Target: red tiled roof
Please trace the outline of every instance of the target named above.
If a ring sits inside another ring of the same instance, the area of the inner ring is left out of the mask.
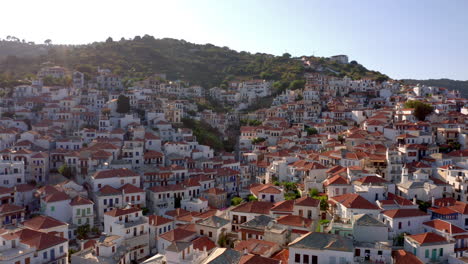
[[[284,200],[286,201],[281,201],[274,204],[274,205],[271,209],[271,211],[291,212],[293,212],[295,202],[293,201],[295,200]]]
[[[349,194],[340,195],[340,196],[331,197],[330,199],[338,203],[340,203],[344,206],[348,208],[363,209],[373,209],[378,210],[379,208],[374,204],[373,204],[358,194],[353,193],[349,193]]]
[[[281,261],[282,264],[288,264],[289,256],[289,250],[287,249],[282,249],[282,250],[272,256],[271,258],[274,259]]]
[[[107,185],[105,185],[105,186],[100,189],[99,188],[99,193],[103,195],[108,195],[121,194],[121,191],[111,186]]]
[[[17,205],[11,204],[4,204],[0,205],[0,213],[7,213],[20,211],[24,211],[25,209],[22,207]]]
[[[299,198],[295,200],[294,205],[299,206],[303,206],[316,207],[320,205],[320,201],[318,199],[314,199],[314,198],[308,196],[304,196],[304,197]]]
[[[131,207],[129,208],[117,208],[113,210],[106,212],[105,214],[110,216],[115,217],[121,216],[133,213],[140,211],[142,210],[136,207]]]
[[[313,222],[311,219],[308,219],[301,216],[295,215],[284,215],[286,216],[282,216],[275,220],[279,223],[279,224],[291,226],[307,228],[311,226]]]
[[[160,238],[162,238],[170,242],[179,241],[196,234],[195,232],[194,232],[179,228],[177,228],[160,235]]]
[[[348,180],[344,178],[339,175],[338,175],[333,176],[333,177],[326,180],[325,181],[323,184],[324,186],[335,185],[348,185],[350,184]]]
[[[88,205],[93,205],[94,203],[90,200],[81,196],[78,195],[71,200],[70,204],[71,206]]]
[[[54,218],[47,216],[43,215],[39,215],[22,223],[25,227],[35,230],[48,229],[60,226],[67,225],[67,223],[62,222]]]
[[[407,236],[421,245],[435,243],[447,242],[446,238],[440,235],[436,234],[432,232],[427,232],[427,233],[412,235]]]
[[[120,169],[116,169],[106,170],[100,171],[95,173],[94,176],[95,179],[99,179],[115,177],[126,177],[137,176],[139,175],[135,172],[131,170],[124,168]]]
[[[401,264],[425,264],[420,259],[413,254],[404,250],[400,249],[401,250],[392,251],[392,256],[394,260],[394,263]]]
[[[154,226],[158,226],[166,224],[174,221],[174,220],[160,216],[156,215],[150,215],[148,216],[149,222],[149,224]]]
[[[438,219],[436,219],[426,222],[424,222],[423,225],[425,225],[441,231],[446,232],[450,234],[464,233],[468,233],[465,230],[449,222]]]
[[[219,195],[219,194],[223,194],[227,193],[227,192],[221,189],[217,188],[213,187],[215,188],[211,188],[203,192],[205,193]]]
[[[250,201],[252,202],[243,203],[232,209],[231,211],[234,212],[252,213],[259,214],[268,214],[270,213],[270,209],[273,207],[273,203],[264,201]]]
[[[144,190],[138,187],[128,183],[119,188],[119,190],[120,190],[127,194],[128,193],[143,193],[144,191]]]
[[[71,199],[70,198],[66,193],[61,191],[56,191],[58,192],[54,192],[44,197],[43,200],[48,203],[63,201]]]
[[[246,249],[248,253],[259,255],[263,255],[269,251],[273,247],[277,246],[278,244],[273,242],[255,239],[250,239],[246,240],[243,240],[238,243],[233,249],[242,252]]]
[[[399,218],[414,217],[427,216],[428,214],[418,209],[395,209],[391,210],[387,210],[383,212],[383,214],[391,218]]]
[[[39,232],[39,233],[29,237],[21,241],[21,243],[28,245],[35,248],[37,252],[63,243],[67,243],[68,241],[67,239],[50,234]]]
[[[206,236],[202,236],[192,241],[193,247],[195,249],[201,250],[202,251],[206,248],[207,252],[216,247],[216,244]]]

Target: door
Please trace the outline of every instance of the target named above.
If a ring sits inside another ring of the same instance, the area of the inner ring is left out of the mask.
[[[370,250],[365,250],[365,259],[366,261],[370,260]]]
[[[312,264],[318,264],[318,257],[314,255],[312,257]]]
[[[50,253],[51,259],[51,260],[55,260],[55,249],[51,249]]]
[[[438,260],[437,259],[437,249],[433,249],[432,251],[432,255],[431,259],[434,261]]]

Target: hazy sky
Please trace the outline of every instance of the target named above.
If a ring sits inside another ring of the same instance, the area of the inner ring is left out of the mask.
[[[160,38],[167,37],[181,39],[200,44],[209,43],[238,50],[270,53],[278,55],[289,51],[293,56],[308,55],[325,56],[345,54],[370,69],[379,70],[393,78],[449,78],[463,80],[468,80],[468,1],[462,0],[439,1],[425,0],[325,0],[321,1],[307,0],[212,0],[124,1],[89,0],[74,1],[60,0],[24,1],[9,0],[1,2],[0,27],[0,36],[4,38],[8,35],[41,43],[49,37],[53,43],[68,44],[78,44],[104,40],[111,35],[115,40],[147,34]]]

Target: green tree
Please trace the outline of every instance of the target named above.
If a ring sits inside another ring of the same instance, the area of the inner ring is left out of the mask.
[[[289,86],[289,89],[293,90],[302,89],[305,87],[305,80],[295,80],[291,82]]]
[[[248,196],[248,201],[258,201],[258,198],[251,194]]]
[[[130,110],[130,102],[129,98],[123,95],[119,95],[117,102],[117,112],[123,114],[128,113]]]
[[[87,225],[82,225],[77,228],[77,238],[80,239],[84,239],[88,238],[89,232],[90,234],[91,229],[89,225],[90,224],[85,224]]]
[[[242,204],[243,199],[239,197],[233,197],[231,200],[231,205],[235,206],[240,204],[241,202]]]
[[[413,114],[418,120],[423,121],[424,121],[427,116],[431,114],[434,110],[434,108],[430,105],[426,103],[419,101],[415,100],[412,100],[408,101],[403,105],[407,108],[413,108],[414,110]]]
[[[318,196],[319,192],[318,189],[314,188],[313,188],[311,189],[310,189],[309,193],[310,197],[313,197]]]
[[[308,135],[314,135],[318,133],[317,129],[315,128],[307,128],[305,129]]]
[[[66,165],[68,164],[64,164],[62,165],[58,168],[58,172],[65,177],[70,178],[74,177],[73,176],[73,172],[71,168]]]

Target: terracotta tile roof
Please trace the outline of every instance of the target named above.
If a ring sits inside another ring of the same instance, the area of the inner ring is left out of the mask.
[[[181,208],[176,208],[178,209],[168,211],[164,214],[171,217],[178,217],[186,215],[190,215],[190,212]]]
[[[294,201],[294,205],[301,206],[305,206],[316,207],[320,205],[320,201],[318,199],[314,199],[314,198],[308,196],[304,196],[304,197],[299,198],[295,200]]]
[[[104,195],[114,195],[121,194],[121,191],[111,186],[107,185],[98,190],[99,194]]]
[[[162,216],[154,215],[150,215],[148,216],[149,222],[149,224],[154,226],[158,226],[166,224],[174,221],[174,220],[167,218],[166,218]]]
[[[312,225],[313,221],[310,219],[305,218],[301,216],[295,215],[286,215],[278,218],[275,220],[280,224],[290,226],[300,227],[304,228],[308,228]]]
[[[227,192],[221,189],[217,188],[213,187],[215,188],[211,188],[203,192],[205,193],[218,195],[221,194],[226,194]]]
[[[433,228],[450,234],[467,233],[467,231],[449,222],[438,219],[436,219],[426,222],[425,222],[422,224]]]
[[[242,255],[238,263],[241,264],[279,264],[282,263],[278,260],[264,257],[256,255],[252,255],[248,254],[250,255]]]
[[[282,264],[288,264],[289,256],[289,250],[287,249],[282,249],[271,257],[273,259],[275,259],[281,261]]]
[[[348,180],[344,178],[339,175],[336,175],[330,178],[325,180],[323,184],[324,186],[335,185],[348,185],[350,184]]]
[[[272,247],[278,246],[278,244],[273,242],[255,239],[250,239],[246,240],[243,240],[238,243],[233,249],[242,252],[246,249],[248,253],[258,255],[263,255],[269,251],[270,251]]]
[[[278,188],[280,187],[276,187],[272,184],[264,184],[254,183],[249,186],[250,191],[256,196],[258,197],[260,193],[276,194],[280,194],[283,192]]]
[[[449,208],[454,210],[461,214],[468,215],[468,204],[463,202],[457,201],[455,205],[451,206],[449,206]]]
[[[202,251],[203,251],[205,247],[207,251],[209,251],[217,246],[216,245],[216,244],[206,236],[202,236],[192,241],[193,247],[195,249]]]
[[[97,172],[94,174],[94,178],[97,179],[109,178],[116,177],[124,177],[139,176],[137,173],[131,170],[124,168],[120,169],[117,169],[105,170]]]
[[[401,264],[425,264],[420,259],[413,254],[404,250],[400,249],[401,250],[392,251],[392,256],[394,260],[394,263]]]
[[[143,193],[144,191],[144,190],[138,187],[128,183],[119,188],[119,190],[127,194],[128,193]]]
[[[191,236],[196,235],[196,233],[194,232],[178,228],[177,228],[160,235],[160,238],[162,238],[170,242],[179,241]]]
[[[458,212],[450,208],[446,207],[442,207],[440,208],[431,208],[430,210],[434,213],[442,215],[448,215],[455,214]]]
[[[398,204],[402,206],[410,206],[414,204],[409,200],[400,196],[394,194],[389,192],[387,196],[388,198],[388,200],[393,200]]]
[[[49,194],[43,198],[42,197],[43,201],[44,201],[48,203],[58,202],[61,201],[70,200],[70,198],[66,193],[61,191],[56,191],[58,192],[54,192],[50,194]]]
[[[284,201],[276,202],[272,208],[271,207],[271,211],[289,212],[293,212],[295,202],[293,201],[295,200],[286,200]]]
[[[413,240],[421,245],[427,244],[438,243],[444,243],[448,242],[446,238],[442,236],[432,232],[428,232],[426,233],[413,235],[409,235],[407,236],[408,238]]]
[[[418,209],[395,209],[391,210],[387,210],[383,212],[383,214],[391,218],[400,218],[415,217],[428,216],[428,214]]]
[[[13,212],[22,211],[26,210],[23,208],[25,207],[17,206],[19,205],[9,204],[4,204],[0,205],[0,212],[1,214]]]
[[[67,225],[67,223],[62,222],[54,218],[47,216],[43,215],[39,215],[22,223],[22,225],[28,228],[35,230],[48,229],[56,227],[61,226]]]
[[[243,203],[232,209],[231,211],[234,212],[252,213],[259,214],[264,214],[268,215],[270,213],[270,209],[273,207],[273,203],[269,202],[261,201],[250,201],[252,202]]]
[[[358,194],[353,193],[349,193],[349,194],[340,195],[340,196],[331,197],[330,199],[335,202],[340,203],[347,208],[358,209],[365,209],[378,210],[379,208],[374,204],[373,204]]]
[[[443,198],[435,199],[434,201],[434,205],[438,207],[449,206],[455,205],[457,201],[457,200],[451,197],[445,197],[447,198]]]
[[[387,183],[389,182],[381,177],[377,176],[366,176],[361,178],[360,178],[355,181],[362,183],[360,184],[380,184]]]
[[[113,210],[106,212],[105,214],[110,216],[115,217],[121,216],[133,213],[141,211],[142,210],[136,207],[130,207],[128,208],[117,208]]]
[[[22,240],[21,239],[21,243],[28,245],[31,247],[33,247],[38,251],[39,251],[50,248],[57,245],[63,244],[68,242],[68,240],[64,238],[50,234],[40,232],[37,234],[35,234],[26,238]]]
[[[70,205],[73,206],[88,205],[92,205],[95,203],[90,200],[81,196],[78,195],[71,200]]]

